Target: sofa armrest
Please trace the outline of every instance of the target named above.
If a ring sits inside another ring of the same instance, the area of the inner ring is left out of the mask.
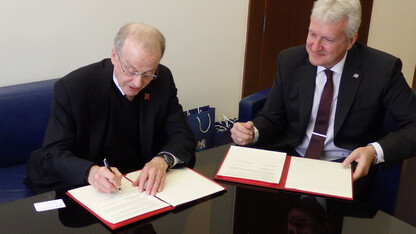
[[[240,100],[239,105],[239,116],[238,118],[239,122],[246,122],[252,120],[256,115],[259,110],[263,108],[264,105],[267,98],[267,96],[270,90],[270,88],[263,90],[250,95]]]

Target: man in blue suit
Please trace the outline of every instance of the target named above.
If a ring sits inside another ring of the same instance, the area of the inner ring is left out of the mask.
[[[279,54],[277,74],[264,107],[252,121],[235,124],[231,131],[234,142],[240,145],[252,144],[253,146],[285,151],[290,154],[304,156],[314,134],[324,138],[323,150],[318,157],[323,160],[342,161],[345,166],[356,161],[357,165],[353,175],[354,180],[365,177],[373,163],[393,163],[416,155],[416,98],[401,72],[402,64],[400,59],[357,42],[358,30],[361,20],[361,6],[359,0],[317,0],[313,7],[306,44],[284,50]],[[320,100],[326,81],[325,69],[330,69],[333,74],[333,95],[331,99],[328,126],[326,134],[315,134],[314,129]],[[399,127],[397,132],[387,134],[383,127],[385,111],[389,112]]]
[[[111,58],[78,69],[70,73],[55,83],[52,109],[42,148],[32,154],[27,166],[28,176],[25,182],[37,192],[89,184],[93,185],[99,192],[115,192],[120,186],[122,174],[143,168],[140,175],[134,183],[140,190],[153,195],[162,190],[167,169],[179,165],[194,166],[196,143],[193,134],[188,126],[177,97],[177,91],[170,69],[159,63],[165,50],[165,38],[156,28],[142,24],[128,24],[120,29],[114,40]],[[104,157],[114,167],[110,170],[103,165]]]

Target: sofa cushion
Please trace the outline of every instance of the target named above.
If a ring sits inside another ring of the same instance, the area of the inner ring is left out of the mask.
[[[34,192],[27,186],[23,182],[23,180],[26,176],[26,164],[19,164],[21,165],[7,167],[5,168],[0,168],[0,204],[1,204],[15,200],[22,199],[26,197],[34,195]]]

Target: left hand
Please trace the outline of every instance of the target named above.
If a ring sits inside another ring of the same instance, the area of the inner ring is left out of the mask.
[[[356,149],[344,160],[342,164],[343,166],[347,166],[351,164],[354,161],[358,163],[355,170],[353,174],[353,181],[354,181],[368,174],[370,167],[374,160],[375,156],[375,151],[373,147],[371,146],[367,146],[365,147],[361,147]]]
[[[154,196],[157,192],[161,192],[163,188],[166,176],[166,172],[168,165],[165,160],[161,157],[154,157],[150,162],[146,163],[142,170],[141,170],[140,174],[133,184],[133,186],[137,186],[140,192],[146,191],[146,194]]]

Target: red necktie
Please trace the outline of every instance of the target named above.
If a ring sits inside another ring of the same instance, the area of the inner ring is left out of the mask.
[[[333,71],[327,69],[324,71],[327,77],[327,82],[326,82],[322,93],[315,124],[311,139],[308,147],[305,153],[305,157],[310,158],[319,159],[323,149],[328,127],[330,115],[331,105],[333,97],[333,83],[332,79]]]

